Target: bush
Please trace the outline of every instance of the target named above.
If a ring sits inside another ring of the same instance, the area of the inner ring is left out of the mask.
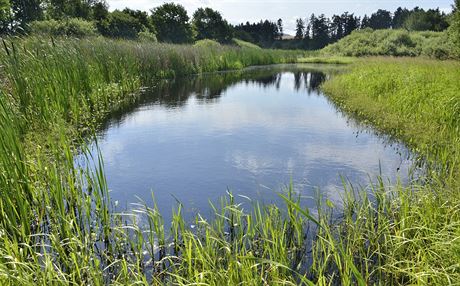
[[[355,31],[350,35],[337,42],[326,47],[321,52],[326,55],[349,56],[409,56],[413,57],[418,56],[425,56],[440,59],[456,58],[454,44],[449,39],[446,32],[411,32],[404,30],[382,30],[362,29],[364,30]]]
[[[138,40],[142,42],[149,42],[154,43],[158,42],[157,38],[155,34],[147,31],[142,31],[138,33]]]
[[[213,48],[218,48],[222,47],[222,45],[216,41],[208,39],[203,39],[205,40],[200,40],[195,42],[194,46],[198,47]]]
[[[79,38],[97,35],[97,30],[93,22],[90,22],[82,19],[76,18],[69,18],[71,19],[60,20],[56,20],[36,21],[31,23],[29,27],[31,34],[42,34],[54,36],[62,36],[77,37]]]

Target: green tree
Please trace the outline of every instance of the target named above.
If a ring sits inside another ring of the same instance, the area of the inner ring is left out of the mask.
[[[153,23],[156,31],[158,40],[163,42],[178,43],[184,43],[191,42],[193,35],[191,26],[189,22],[189,18],[185,9],[182,5],[178,5],[173,3],[167,3],[153,9],[151,17]]]
[[[326,18],[324,14],[322,14],[316,18],[314,14],[313,14],[310,19],[311,33],[311,41],[310,47],[314,49],[319,49],[324,47],[330,42],[329,33],[329,22],[328,18]]]
[[[331,37],[333,41],[337,41],[341,39],[343,37],[344,33],[344,20],[341,16],[337,15],[333,15],[332,18],[330,25],[330,27]]]
[[[42,0],[10,0],[12,15],[13,15],[12,19],[14,23],[19,24],[20,27],[25,28],[28,23],[39,20],[43,19],[43,14],[44,16],[42,5]]]
[[[392,22],[392,26],[394,29],[398,29],[402,28],[408,17],[410,16],[411,12],[407,8],[403,8],[399,7],[394,13],[393,19]]]
[[[137,39],[139,32],[143,31],[144,27],[140,21],[136,18],[132,16],[128,13],[122,11],[116,10],[109,14],[109,16],[106,20],[102,21],[98,27],[99,30],[102,35],[115,38]]]
[[[370,20],[368,16],[366,15],[365,14],[361,22],[360,29],[370,28]]]
[[[354,14],[348,14],[348,11],[341,15],[344,26],[343,36],[346,36],[350,34],[355,30],[359,28],[360,22],[359,18],[354,16]]]
[[[451,25],[449,28],[449,35],[451,39],[457,48],[457,55],[460,56],[460,0],[455,0],[454,8]]]
[[[196,40],[211,39],[216,40],[222,43],[227,43],[231,41],[233,37],[233,32],[231,27],[228,22],[224,20],[219,12],[209,8],[200,8],[196,10],[193,16],[192,25],[196,33]]]
[[[385,10],[379,9],[377,12],[373,13],[369,19],[369,27],[373,29],[387,29],[391,28],[392,22],[393,20],[390,12]]]
[[[11,23],[11,5],[9,0],[0,0],[0,33],[3,34],[9,32]]]
[[[300,18],[296,20],[296,32],[295,39],[300,40],[302,40],[304,36],[305,32],[305,25],[304,21]]]
[[[282,40],[283,38],[284,30],[283,26],[283,22],[281,18],[279,19],[278,19],[277,23],[279,35],[279,40]]]
[[[407,18],[403,25],[404,28],[411,31],[428,31],[426,30],[435,31],[442,31],[448,28],[448,25],[445,13],[441,13],[439,9],[431,9],[427,11],[421,10],[416,11],[412,12]]]
[[[127,14],[134,18],[138,20],[138,21],[143,27],[143,29],[151,33],[155,33],[155,30],[150,18],[149,19],[149,15],[144,11],[138,10],[133,10],[126,8],[123,11],[123,13]]]
[[[108,18],[109,15],[108,6],[105,1],[100,1],[96,3],[95,3],[92,8],[92,18],[97,21],[101,21]]]
[[[53,19],[76,18],[80,18],[88,20],[100,20],[108,16],[108,6],[105,0],[46,0],[46,11],[48,17]]]

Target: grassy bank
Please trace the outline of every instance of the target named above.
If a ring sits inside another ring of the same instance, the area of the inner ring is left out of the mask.
[[[376,58],[356,63],[351,70],[324,84],[324,90],[343,110],[369,123],[381,131],[403,140],[413,151],[419,154],[425,159],[429,180],[422,185],[414,183],[407,188],[397,188],[396,195],[389,197],[380,192],[377,196],[377,206],[373,207],[360,204],[352,208],[356,213],[356,220],[342,226],[342,231],[365,245],[356,245],[357,249],[367,249],[370,261],[375,261],[378,266],[370,277],[378,273],[383,276],[387,284],[449,285],[460,282],[460,195],[459,191],[460,159],[460,109],[460,64],[456,62],[445,62],[417,59],[392,59]],[[372,217],[372,227],[364,231],[355,228],[357,224],[364,223]],[[375,226],[375,235],[369,232]]]
[[[350,72],[336,78],[324,84],[324,89],[343,110],[370,122],[374,126],[384,132],[402,140],[415,151],[423,156],[430,163],[432,171],[438,173],[444,180],[455,181],[458,176],[460,167],[460,96],[458,92],[460,88],[460,63],[453,61],[437,61],[418,59],[398,59],[376,58],[375,59],[359,60],[353,67]]]

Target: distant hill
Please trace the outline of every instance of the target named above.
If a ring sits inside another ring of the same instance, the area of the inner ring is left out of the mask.
[[[291,35],[287,34],[282,34],[282,40],[291,40],[295,39],[295,37]]]

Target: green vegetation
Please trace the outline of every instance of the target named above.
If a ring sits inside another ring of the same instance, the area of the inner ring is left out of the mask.
[[[378,273],[384,274],[385,281],[391,284],[447,285],[460,280],[459,250],[460,220],[460,195],[458,191],[460,170],[460,145],[459,118],[460,96],[458,92],[460,85],[460,64],[456,62],[445,62],[417,59],[374,59],[360,62],[354,65],[351,71],[335,78],[324,85],[324,89],[343,110],[369,122],[373,126],[402,140],[425,159],[428,179],[422,186],[414,183],[406,189],[397,188],[394,196],[387,197],[389,193],[377,195],[377,206],[354,205],[357,221],[345,224],[342,231],[357,241],[368,241],[367,254],[377,254]],[[377,218],[370,223],[375,229],[375,235],[355,228],[355,227],[373,217]]]
[[[203,39],[205,40],[200,40],[195,42],[194,46],[199,47],[217,48],[223,47],[222,46],[219,42],[213,41],[215,40]]]
[[[458,58],[460,58],[460,1],[456,0],[455,3],[454,12],[452,16],[452,22],[451,26],[448,31],[451,40],[454,44],[455,52]]]
[[[32,34],[39,35],[44,35],[78,37],[86,37],[93,36],[97,35],[97,30],[95,25],[91,22],[86,21],[76,18],[69,18],[71,19],[59,20],[35,21],[30,24],[30,30]]]
[[[236,45],[242,48],[258,49],[261,50],[261,47],[258,46],[252,43],[248,42],[238,39],[234,38],[233,41]]]
[[[157,32],[157,36],[160,41],[171,43],[188,43],[192,41],[193,37],[193,33],[192,28],[189,22],[189,17],[187,14],[187,12],[183,6],[172,3],[167,3],[155,8],[152,12],[152,22],[155,27]]]
[[[313,55],[316,55],[312,53],[309,57],[301,58],[297,61],[300,63],[304,63],[333,64],[350,64],[354,63],[357,59],[352,57],[318,57]]]
[[[211,39],[216,40],[222,43],[230,43],[233,37],[233,31],[231,26],[225,21],[220,13],[209,8],[200,8],[194,12],[193,17],[192,24],[193,28],[196,32],[196,40]]]
[[[328,46],[321,51],[326,55],[351,56],[409,56],[413,57],[418,56],[423,56],[441,59],[456,58],[455,45],[449,39],[448,34],[444,32],[410,32],[403,30],[378,30],[364,29],[366,30],[355,31],[350,35],[336,43]]]
[[[406,144],[414,149],[433,165],[434,171],[441,174],[443,178],[458,178],[460,167],[460,132],[458,127],[460,122],[460,96],[457,92],[460,88],[460,63],[452,61],[441,62],[418,59],[367,59],[365,63],[360,60],[353,68],[351,72],[344,74],[325,84],[324,88],[342,108],[370,120],[372,124],[385,132],[403,140]]]

